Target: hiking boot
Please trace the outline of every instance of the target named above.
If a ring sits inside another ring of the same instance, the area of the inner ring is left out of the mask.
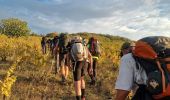
[[[65,77],[62,77],[61,82],[63,83],[67,82],[66,81]]]

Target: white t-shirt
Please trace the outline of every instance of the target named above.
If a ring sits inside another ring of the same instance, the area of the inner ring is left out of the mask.
[[[129,91],[133,89],[131,88],[134,88],[135,82],[138,84],[146,84],[147,78],[145,71],[139,66],[139,69],[137,69],[135,60],[133,59],[135,58],[133,58],[131,53],[124,55],[121,59],[120,63],[119,74],[117,78],[116,84],[115,85],[115,89],[125,90]]]

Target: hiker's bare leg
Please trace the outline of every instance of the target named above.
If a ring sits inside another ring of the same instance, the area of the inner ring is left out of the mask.
[[[61,66],[61,73],[62,81],[65,81],[65,66]]]
[[[67,65],[66,67],[65,65],[65,77],[67,80],[69,70]]]
[[[81,77],[81,96],[82,100],[85,100],[85,84],[84,77]]]
[[[81,80],[77,81],[75,81],[74,84],[75,88],[76,98],[81,98]]]
[[[81,89],[85,89],[85,84],[84,77],[81,77]]]

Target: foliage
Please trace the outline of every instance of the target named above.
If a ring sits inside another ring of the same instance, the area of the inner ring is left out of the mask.
[[[11,92],[12,85],[14,84],[16,80],[16,76],[14,75],[15,71],[15,69],[20,69],[22,72],[22,69],[25,69],[25,66],[32,66],[28,68],[35,67],[41,67],[45,66],[47,58],[47,57],[42,54],[41,50],[40,41],[40,37],[36,37],[32,36],[26,37],[10,38],[4,35],[0,35],[0,57],[3,58],[9,58],[6,60],[12,60],[10,61],[14,62],[9,69],[8,71],[7,69],[7,73],[3,80],[4,81],[0,81],[0,85],[1,93],[5,96],[10,96]],[[18,68],[21,67],[23,68]]]
[[[4,34],[11,36],[16,36],[16,37],[28,35],[30,33],[30,29],[28,27],[27,22],[21,20],[16,18],[11,18],[7,19],[2,19],[0,22],[0,31],[3,35]]]
[[[14,39],[10,39],[5,35],[0,35],[0,56],[2,61],[6,61],[6,58],[12,56],[14,53],[15,46],[13,40]]]
[[[7,97],[10,96],[11,92],[12,85],[14,84],[16,80],[16,76],[14,75],[13,75],[16,68],[21,59],[21,57],[18,57],[17,59],[10,68],[7,72],[7,73],[3,81],[0,80],[0,88],[1,94]]]
[[[32,36],[26,37],[10,38],[4,35],[0,35],[0,54],[1,60],[3,60],[7,58],[19,56],[23,56],[21,57],[25,58],[25,62],[27,61],[29,62],[34,61],[34,65],[35,63],[38,64],[36,63],[42,64],[39,62],[44,62],[42,61],[43,59],[43,54],[41,52],[40,37],[36,37]],[[38,60],[35,60],[36,59]]]

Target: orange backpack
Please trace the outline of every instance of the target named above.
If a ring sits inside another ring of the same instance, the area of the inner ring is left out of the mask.
[[[150,36],[152,37],[148,37],[138,40],[136,43],[135,49],[132,52],[133,55],[136,61],[145,71],[147,75],[148,79],[146,86],[146,88],[150,93],[154,99],[161,99],[165,97],[166,98],[168,97],[170,100],[170,38],[161,36]]]

